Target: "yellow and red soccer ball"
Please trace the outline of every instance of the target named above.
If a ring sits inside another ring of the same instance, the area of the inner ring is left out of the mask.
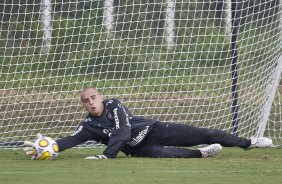
[[[33,144],[34,152],[34,159],[37,160],[52,160],[56,158],[58,156],[59,150],[58,146],[55,140],[51,139],[53,138],[42,136],[44,137],[38,138]]]

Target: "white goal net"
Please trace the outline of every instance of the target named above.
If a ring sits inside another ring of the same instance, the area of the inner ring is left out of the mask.
[[[219,129],[244,137],[259,136],[271,136],[277,146],[282,144],[282,101],[280,81],[282,57],[282,0],[133,0],[129,1],[109,0],[0,0],[0,147],[4,148],[17,147],[25,140],[34,138],[35,134],[39,132],[56,139],[71,134],[85,115],[79,100],[79,91],[85,87],[97,87],[106,98],[118,98],[136,115],[152,118],[163,121],[191,124],[195,126]]]

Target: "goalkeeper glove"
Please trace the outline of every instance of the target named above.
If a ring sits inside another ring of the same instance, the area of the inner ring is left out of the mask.
[[[107,156],[103,155],[98,155],[94,156],[90,156],[85,158],[86,159],[93,159],[97,160],[104,159],[108,159]]]
[[[23,150],[26,154],[27,155],[31,156],[31,160],[35,160],[36,158],[37,152],[33,145],[34,143],[30,141],[24,141],[23,148]],[[36,134],[37,138],[38,139],[44,137],[39,133]]]

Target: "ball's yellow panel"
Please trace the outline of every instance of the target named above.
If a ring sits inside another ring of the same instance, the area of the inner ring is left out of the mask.
[[[43,139],[39,141],[39,145],[42,147],[45,147],[49,145],[49,142],[47,140]]]
[[[51,155],[49,151],[47,151],[43,153],[38,159],[39,160],[50,160]]]
[[[56,151],[56,154],[59,150],[59,148],[57,144],[53,144],[53,149],[55,153]]]

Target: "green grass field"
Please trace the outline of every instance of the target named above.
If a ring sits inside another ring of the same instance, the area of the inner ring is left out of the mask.
[[[162,159],[140,158],[129,158],[118,154],[118,158],[109,160],[84,160],[83,158],[90,155],[99,154],[103,151],[100,147],[95,149],[71,149],[61,153],[56,161],[36,161],[30,160],[21,150],[0,150],[0,184],[15,184],[13,183],[27,184],[40,183],[47,184],[85,184],[93,183],[102,184],[124,184],[128,183],[141,184],[181,184],[185,183],[198,184],[204,183],[213,184],[223,183],[234,184],[242,183],[251,184],[277,184],[282,183],[282,148],[256,149],[247,151],[237,148],[224,148],[222,152],[217,156],[212,158],[198,159]]]

